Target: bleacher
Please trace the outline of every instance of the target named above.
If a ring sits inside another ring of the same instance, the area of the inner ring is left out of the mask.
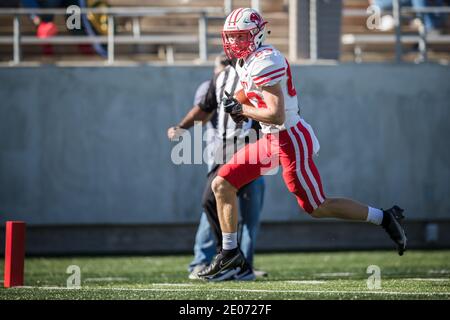
[[[366,25],[367,16],[354,16],[345,14],[345,10],[359,10],[366,11],[368,4],[368,0],[344,0],[344,10],[342,20],[342,33],[341,56],[341,61],[356,61],[360,62],[373,61],[394,61],[395,57],[395,30],[389,31],[369,30]],[[403,49],[403,61],[418,61],[419,57],[418,46],[417,42],[418,34],[417,28],[412,27],[410,23],[412,16],[402,16],[402,21],[401,30],[404,38]],[[442,36],[437,36],[433,35],[428,38],[428,59],[434,61],[450,61],[450,42],[442,43],[439,38],[448,37],[450,23],[450,16],[449,16]]]
[[[198,35],[198,14],[170,14],[165,16],[154,16],[134,18],[128,17],[116,17],[116,35],[131,35],[138,24],[140,35],[156,35],[185,37]],[[271,28],[272,32],[271,41],[284,51],[288,50],[287,13],[283,0],[261,1],[262,9],[266,14],[267,19],[271,20]],[[223,8],[224,0],[144,0],[140,1],[110,0],[107,2],[113,7],[131,7],[135,6],[144,7],[184,7],[201,8],[210,7]],[[126,44],[116,45],[115,51],[117,60],[128,60],[143,61],[164,60],[166,44],[156,44],[144,45]],[[54,53],[51,57],[42,54],[42,46],[23,45],[22,54],[24,60],[42,61],[53,60],[86,60],[77,45],[62,45],[54,46]],[[221,52],[221,38],[220,34],[223,23],[224,15],[219,15],[208,20],[209,43],[208,48],[211,55]],[[198,59],[198,44],[194,42],[187,44],[180,43],[173,46],[176,61],[190,61]],[[13,17],[0,17],[0,36],[12,35],[13,29]],[[35,28],[28,17],[24,16],[20,18],[21,24],[21,35],[35,35]],[[0,61],[6,61],[11,60],[13,46],[4,44],[0,48]],[[59,35],[69,35],[73,34],[65,27],[64,16],[56,16],[54,22],[58,25]],[[250,6],[251,1],[233,1],[233,7]],[[90,60],[103,60],[94,54],[89,57]]]
[[[390,61],[394,59],[395,53],[395,43],[390,40],[395,31],[383,32],[366,29],[366,16],[351,16],[345,15],[345,11],[349,9],[367,10],[368,0],[343,0],[344,14],[342,20],[342,30],[341,61]],[[189,43],[182,43],[175,40],[188,36],[193,37],[198,36],[198,14],[177,14],[173,13],[165,16],[151,16],[135,18],[129,17],[115,17],[116,26],[115,30],[117,35],[131,35],[137,30],[142,35],[172,36],[174,40],[172,47],[176,61],[194,61],[198,59],[198,43],[194,40]],[[277,46],[286,56],[289,50],[288,31],[288,0],[260,0],[261,8],[265,18],[270,22],[269,27],[272,33],[268,38],[268,42]],[[24,61],[81,60],[88,60],[100,61],[105,59],[94,54],[90,54],[87,58],[77,45],[60,45],[54,46],[54,54],[50,56],[42,55],[43,47],[38,45],[22,45],[22,54]],[[115,48],[116,60],[151,61],[162,61],[166,58],[167,44],[155,42],[148,44],[118,44]],[[223,8],[224,0],[108,0],[109,4],[114,7],[182,7],[201,8],[210,7]],[[208,18],[208,51],[210,60],[216,54],[222,51],[220,35],[223,23],[223,15]],[[429,60],[450,60],[450,44],[430,43]],[[13,17],[0,17],[0,36],[11,35],[13,31]],[[404,43],[405,60],[413,61],[418,57],[417,43]],[[27,16],[21,16],[21,35],[35,35],[35,28]],[[0,61],[6,61],[11,60],[12,52],[12,45],[0,44]],[[56,16],[54,21],[58,26],[60,36],[73,34],[65,28],[65,16]],[[405,20],[401,31],[407,35],[417,34],[417,30],[410,27],[409,23]],[[233,8],[250,6],[250,0],[233,0]]]

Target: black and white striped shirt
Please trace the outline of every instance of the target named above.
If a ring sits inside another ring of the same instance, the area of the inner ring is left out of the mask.
[[[225,91],[233,95],[236,92],[242,89],[237,72],[232,66],[227,66],[224,70],[217,75],[211,82],[207,93],[203,102],[198,105],[204,111],[209,112],[213,112],[217,110],[217,119],[215,139],[215,151],[219,154],[215,156],[217,164],[218,158],[225,162],[234,152],[242,147],[247,142],[245,138],[249,135],[250,129],[259,130],[259,124],[251,119],[247,122],[243,122],[236,124],[229,115],[225,112],[221,102],[225,95]],[[232,148],[226,151],[225,157],[223,152],[227,146]]]

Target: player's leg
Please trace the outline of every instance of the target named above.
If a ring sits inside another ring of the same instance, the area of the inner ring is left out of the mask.
[[[290,191],[296,195],[299,205],[313,217],[318,218],[335,218],[358,221],[366,221],[383,226],[396,245],[401,256],[406,248],[406,236],[401,224],[403,210],[395,206],[389,210],[383,211],[379,209],[373,208],[350,199],[340,198],[325,198],[319,173],[313,161],[313,148],[311,132],[301,122],[296,126],[288,129],[284,135],[280,135],[280,141],[284,146],[280,151],[280,161],[283,167],[283,178]],[[285,144],[281,142],[291,142]]]
[[[299,203],[302,208],[316,218],[336,218],[360,221],[366,221],[368,211],[368,207],[353,200],[340,198],[326,198],[324,194],[320,175],[313,160],[313,141],[310,130],[300,121],[297,126],[292,127],[288,129],[280,135],[280,144],[284,146],[282,149],[280,160],[283,167],[283,177],[290,191],[296,195]]]
[[[326,198],[323,191],[320,175],[314,165],[312,158],[312,141],[308,146],[305,138],[299,129],[301,122],[297,125],[279,133],[280,155],[280,162],[283,169],[283,178],[289,191],[295,195],[298,203],[306,212],[311,213],[318,209],[321,204],[325,202]]]
[[[237,243],[238,216],[237,203],[237,190],[259,177],[264,170],[272,164],[267,153],[266,141],[265,137],[252,144],[247,145],[234,154],[230,161],[221,167],[217,177],[213,180],[212,187],[217,203],[217,208],[222,234],[222,252],[216,256],[209,268],[203,272],[199,273],[199,276],[205,279],[213,281],[218,281],[232,278],[247,265],[245,259],[238,248]]]
[[[273,159],[278,159],[278,150],[273,150],[271,142],[265,136],[251,144],[248,144],[233,155],[229,162],[220,168],[218,175],[214,180],[212,184],[212,188],[216,198],[218,211],[222,232],[235,234],[237,231],[237,217],[236,196],[237,190],[259,177],[266,171],[278,165],[278,161],[273,161]],[[236,244],[233,237],[231,240],[231,247],[225,244],[225,237],[223,240],[223,249],[227,250],[236,248]]]
[[[211,185],[212,182],[217,175],[219,167],[218,165],[217,167],[213,168],[209,174],[204,192],[202,201],[202,205],[206,213],[208,220],[211,225],[212,232],[216,241],[216,253],[219,254],[222,250],[222,233],[219,220],[217,209],[217,203]],[[234,275],[238,280],[253,280],[255,276],[249,264],[247,268],[242,268],[239,272]],[[196,278],[202,278],[198,275],[203,271],[207,271],[206,267],[196,273]],[[222,273],[221,279],[213,279],[217,281],[222,280],[229,280],[229,278],[225,278]]]
[[[386,231],[392,240],[396,243],[399,255],[402,255],[406,248],[406,244],[407,240],[405,232],[402,226],[403,214],[403,210],[396,206],[384,211],[378,208],[374,208],[351,199],[341,198],[326,198],[310,215],[316,218],[334,218],[358,221],[366,221],[373,224],[382,226]],[[295,130],[301,140],[305,142],[304,149],[307,149],[308,158],[304,166],[311,171],[313,178],[315,178],[319,186],[320,192],[323,194],[321,182],[319,173],[314,163],[312,155],[312,133],[300,122],[299,125]]]
[[[237,192],[238,188],[233,185],[221,176],[217,176],[213,181],[212,185],[212,189],[216,198],[218,215],[222,232],[222,234],[236,234],[236,237],[230,238],[224,237],[222,240],[222,247],[224,250],[228,250],[230,245],[229,242],[231,241],[233,246],[237,245],[238,214],[237,201]]]
[[[328,198],[320,206],[311,213],[311,216],[317,218],[335,218],[359,221],[366,221],[383,227],[390,237],[396,244],[399,255],[403,255],[406,250],[407,239],[405,231],[402,225],[402,222],[404,218],[403,212],[404,210],[395,205],[391,208],[387,210],[383,210],[362,204],[354,200],[342,198]]]
[[[237,248],[237,226],[238,222],[237,205],[237,197],[236,195],[237,189],[221,177],[217,176],[214,180],[212,186],[216,196],[217,208],[220,225],[222,232],[222,251],[218,253],[208,268],[198,273],[199,278],[211,281],[221,281],[231,279],[243,269],[246,264],[245,259]],[[233,251],[229,249],[233,247]]]
[[[335,218],[348,220],[363,221],[367,221],[368,213],[368,206],[358,202],[351,199],[341,198],[327,198],[320,206],[311,213],[311,216],[315,218]]]

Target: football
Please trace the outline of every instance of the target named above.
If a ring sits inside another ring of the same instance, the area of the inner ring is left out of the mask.
[[[252,104],[246,95],[244,89],[242,89],[236,92],[235,93],[234,98],[240,102],[242,104],[244,104],[252,106]]]

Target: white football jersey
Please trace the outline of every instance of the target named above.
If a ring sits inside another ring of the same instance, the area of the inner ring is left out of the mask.
[[[285,113],[285,121],[283,125],[277,125],[264,123],[260,122],[263,133],[267,133],[274,132],[286,129],[296,125],[300,121],[298,100],[295,88],[293,85],[290,68],[288,63],[284,56],[276,49],[272,46],[268,45],[263,45],[246,58],[245,62],[239,61],[236,65],[236,70],[238,74],[243,88],[247,97],[254,106],[258,108],[265,108],[267,107],[263,99],[262,91],[262,87],[267,86],[272,86],[279,82],[281,85],[284,97]]]

